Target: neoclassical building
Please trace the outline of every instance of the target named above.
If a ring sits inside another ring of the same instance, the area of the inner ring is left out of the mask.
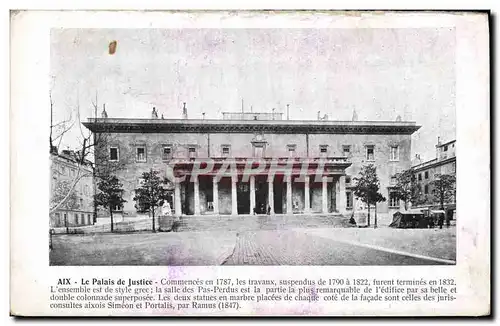
[[[382,193],[388,198],[387,202],[378,205],[377,210],[382,213],[399,208],[399,203],[391,197],[391,181],[394,175],[411,166],[411,135],[420,128],[415,122],[401,121],[377,121],[284,120],[281,113],[224,113],[222,119],[187,119],[187,110],[184,106],[182,119],[160,119],[154,109],[150,119],[124,119],[108,117],[104,110],[102,118],[91,118],[83,124],[97,135],[106,133],[108,141],[100,144],[101,159],[96,161],[96,168],[115,162],[124,165],[115,172],[124,185],[126,204],[116,209],[131,217],[137,214],[134,200],[134,190],[138,187],[142,173],[155,169],[168,179],[172,191],[170,203],[175,215],[304,214],[345,214],[356,206],[350,187],[353,179],[364,164],[375,164],[381,183]]]

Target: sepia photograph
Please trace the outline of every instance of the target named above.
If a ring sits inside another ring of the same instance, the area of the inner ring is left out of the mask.
[[[51,28],[50,33],[50,117],[48,153],[50,172],[50,193],[47,248],[50,266],[119,266],[123,265],[160,266],[324,265],[329,266],[455,265],[457,260],[457,222],[461,217],[456,208],[457,177],[456,96],[456,31],[454,27],[374,28],[254,28]]]

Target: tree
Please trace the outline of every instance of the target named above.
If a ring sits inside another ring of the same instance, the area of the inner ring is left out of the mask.
[[[441,210],[444,210],[444,205],[445,201],[450,201],[454,200],[456,179],[455,175],[451,174],[446,174],[442,175],[437,173],[434,180],[430,184],[432,188],[432,193],[435,198],[439,201]]]
[[[122,185],[116,176],[112,175],[106,175],[108,176],[101,175],[98,184],[98,192],[95,196],[94,200],[97,207],[101,206],[101,207],[109,209],[111,221],[111,233],[114,229],[113,212],[114,207],[121,207],[126,200],[123,199],[123,194],[124,190]]]
[[[373,164],[369,164],[362,167],[362,168],[357,177],[354,177],[355,186],[353,187],[354,191],[354,195],[359,198],[368,206],[368,219],[367,223],[370,227],[370,205],[381,201],[385,201],[385,197],[379,192],[380,184],[376,171],[376,168]]]
[[[377,203],[386,201],[386,199],[382,194],[377,191],[373,196],[372,201],[375,205],[375,217],[374,228],[377,228]]]
[[[142,179],[140,187],[135,190],[135,196],[133,199],[136,203],[136,208],[138,211],[151,213],[152,217],[152,231],[156,232],[155,223],[155,213],[158,207],[162,206],[167,198],[168,191],[164,186],[166,182],[159,177],[159,172],[152,169],[149,170],[151,171],[142,173]]]
[[[409,209],[408,208],[408,202],[416,203],[419,199],[420,193],[418,185],[415,180],[415,176],[413,170],[406,170],[402,172],[395,175],[396,179],[396,185],[392,189],[397,199],[403,201],[405,210]]]
[[[50,206],[52,206],[56,203],[62,203],[59,205],[59,209],[66,210],[76,210],[80,208],[79,197],[77,192],[72,186],[71,182],[67,180],[62,180],[56,179],[51,186],[51,191]],[[64,222],[64,226],[66,229],[66,233],[68,233],[68,228],[67,217],[65,217]]]
[[[109,162],[107,150],[109,144],[115,141],[109,133],[98,133],[94,134],[88,130],[83,130],[81,118],[79,100],[79,93],[77,93],[77,102],[75,110],[69,110],[70,113],[68,118],[59,122],[53,122],[53,113],[54,103],[52,97],[52,92],[49,93],[50,101],[51,118],[49,139],[50,153],[57,155],[57,151],[60,147],[65,134],[74,128],[79,128],[80,134],[79,139],[80,143],[75,151],[74,161],[77,167],[76,173],[71,181],[71,185],[67,190],[65,196],[59,196],[60,201],[51,201],[49,210],[50,214],[54,212],[58,209],[66,202],[78,183],[83,178],[93,176],[95,181],[113,174],[124,168],[126,159],[119,162]],[[95,101],[91,99],[95,118],[97,118],[98,101],[96,92]],[[100,166],[92,166],[91,161],[100,162]],[[94,220],[95,220],[97,211],[97,205],[95,204]],[[76,118],[72,117],[72,111],[76,111]],[[83,168],[86,166],[91,166],[91,171]]]

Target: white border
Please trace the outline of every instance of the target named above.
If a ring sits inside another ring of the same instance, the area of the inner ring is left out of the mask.
[[[20,267],[12,271],[17,279],[10,284],[23,292],[18,298],[23,310],[43,314],[40,305],[44,300],[47,285],[52,284],[58,273],[69,274],[94,274],[98,268],[47,268],[46,236],[38,230],[46,229],[46,219],[36,217],[42,215],[48,196],[48,176],[39,172],[49,170],[39,158],[45,156],[45,127],[48,123],[47,112],[43,108],[48,106],[48,54],[46,50],[48,43],[47,27],[52,26],[79,27],[87,26],[100,27],[186,27],[195,23],[197,27],[221,27],[221,22],[210,13],[206,19],[184,16],[174,19],[164,20],[159,12],[148,13],[146,19],[144,13],[130,12],[109,12],[85,14],[77,12],[33,12],[28,15],[20,14],[12,31],[12,71],[11,132],[12,192],[12,246],[14,267]],[[462,15],[445,14],[445,20],[435,19],[429,12],[404,19],[393,13],[391,23],[383,22],[377,27],[432,26],[456,26],[459,36],[457,45],[460,53],[458,57],[457,96],[457,143],[460,162],[456,168],[459,176],[458,205],[459,218],[467,222],[460,225],[457,266],[452,271],[438,267],[399,268],[389,267],[370,267],[370,273],[405,275],[416,273],[448,276],[452,275],[469,281],[458,289],[467,296],[440,312],[457,314],[484,313],[484,307],[476,306],[477,300],[485,301],[489,295],[489,160],[489,112],[487,35],[481,33],[485,21]],[[369,26],[377,19],[364,14],[327,23],[318,19],[304,20],[302,14],[291,14],[284,18],[261,20],[252,13],[243,22],[240,16],[229,16],[224,21],[224,27],[238,26],[280,27],[285,23],[298,27],[339,27],[343,24],[359,27]],[[225,270],[242,275],[267,275],[277,273],[291,276],[306,273],[312,277],[322,274],[322,268],[298,267],[285,269],[277,267],[236,267]],[[183,268],[185,275],[194,275],[201,273],[220,276],[226,272],[216,268]],[[130,273],[130,268],[113,267],[105,269],[105,273],[117,274]],[[431,306],[412,306],[412,313],[432,314]],[[140,268],[140,274],[158,275],[160,268]],[[363,311],[369,315],[378,314],[383,307],[374,306]],[[362,273],[361,269],[347,271],[344,267],[329,270],[352,274]],[[342,307],[345,314],[360,313],[359,308]],[[395,309],[401,313],[408,312],[409,306],[396,305]],[[309,307],[311,313],[326,313]],[[273,313],[280,312],[279,307],[274,307]],[[39,163],[34,169],[33,161]]]

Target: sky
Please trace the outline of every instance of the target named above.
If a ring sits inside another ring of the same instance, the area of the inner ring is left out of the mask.
[[[360,120],[395,120],[399,114],[403,120],[414,121],[423,127],[412,136],[412,155],[419,153],[424,160],[433,159],[438,135],[444,141],[455,139],[455,31],[451,28],[409,28],[401,29],[369,28],[331,29],[327,28],[307,29],[256,29],[52,29],[51,34],[51,93],[54,105],[54,121],[61,121],[70,115],[74,118],[78,109],[82,120],[95,116],[92,101],[97,101],[100,115],[104,102],[109,117],[122,118],[149,118],[153,107],[167,119],[182,117],[182,103],[186,102],[189,118],[215,119],[223,118],[221,112],[243,110],[256,112],[286,112],[286,105],[290,104],[290,120],[316,120],[318,110],[333,120],[351,120],[354,109]],[[76,123],[63,139],[62,148],[73,148],[78,145],[80,129]],[[116,53],[109,54],[109,44],[112,40],[117,42]]]

